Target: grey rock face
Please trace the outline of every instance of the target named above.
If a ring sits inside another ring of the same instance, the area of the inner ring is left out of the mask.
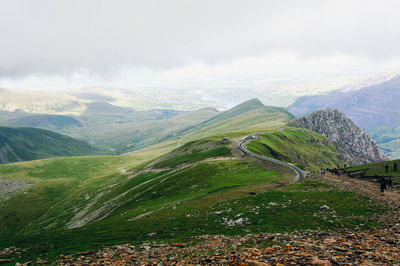
[[[296,119],[288,123],[290,126],[301,127],[314,131],[327,137],[334,145],[342,160],[347,161],[350,165],[355,165],[388,160],[388,157],[380,150],[375,142],[349,118],[337,109],[324,109]]]

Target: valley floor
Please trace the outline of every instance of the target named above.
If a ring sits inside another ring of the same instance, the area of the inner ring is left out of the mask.
[[[400,264],[400,191],[389,191],[384,194],[380,193],[376,184],[368,181],[330,175],[321,176],[314,174],[303,181],[306,185],[292,184],[298,191],[311,188],[320,182],[335,187],[335,191],[354,192],[356,198],[363,198],[368,197],[371,204],[377,204],[385,210],[375,214],[369,219],[359,216],[349,217],[358,220],[357,225],[352,229],[345,227],[337,230],[309,229],[287,233],[263,233],[232,236],[220,235],[208,235],[198,236],[186,243],[168,243],[150,240],[142,244],[134,246],[128,245],[112,246],[102,250],[85,252],[65,256],[60,255],[57,263],[63,265],[83,265],[87,264],[102,265],[128,265],[132,264],[149,265],[160,263],[165,265],[204,264],[262,265],[380,265]],[[327,220],[340,215],[334,211],[334,201],[320,207],[320,212],[315,212],[314,216],[322,215]],[[317,186],[319,193],[327,191],[325,186]],[[359,222],[365,219],[365,225]]]

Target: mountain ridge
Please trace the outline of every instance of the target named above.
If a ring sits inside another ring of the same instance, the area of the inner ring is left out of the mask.
[[[342,159],[351,164],[360,164],[383,161],[388,160],[388,157],[380,150],[375,142],[347,116],[338,109],[326,109],[320,110],[298,118],[289,122],[288,125],[295,127],[302,127],[314,131],[327,137],[335,146]]]

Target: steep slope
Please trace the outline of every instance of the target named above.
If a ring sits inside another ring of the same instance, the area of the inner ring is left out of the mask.
[[[305,170],[312,171],[317,171],[322,168],[334,168],[344,163],[335,149],[334,145],[324,136],[312,131],[306,129],[286,128],[284,130],[267,133],[261,133],[246,146],[251,152],[276,159],[282,161],[294,164]]]
[[[364,129],[368,129],[380,125],[384,125],[391,128],[395,128],[400,126],[400,107],[398,103],[400,100],[400,76],[397,76],[385,82],[356,90],[345,91],[343,90],[336,90],[324,95],[310,96],[302,97],[297,100],[287,109],[292,113],[298,116],[306,114],[316,110],[327,108],[336,108],[342,111],[348,116],[359,126]]]
[[[99,151],[85,142],[70,137],[46,130],[34,128],[16,128],[0,127],[0,163],[5,163],[38,159],[61,156],[73,156],[95,154]]]
[[[376,144],[365,132],[355,125],[355,123],[340,111],[336,109],[324,109],[296,119],[288,123],[291,126],[305,128],[314,131],[327,137],[334,145],[342,160],[354,165],[355,164],[360,164],[387,160],[389,158],[384,154],[383,154]]]
[[[257,129],[283,125],[295,117],[284,108],[269,106],[265,106],[257,99],[251,99],[228,110],[181,133],[185,136],[183,136],[183,142],[215,135],[246,130]]]
[[[257,111],[255,110],[263,111],[266,113],[278,113],[286,115],[288,120],[295,117],[284,108],[271,106],[266,106],[258,99],[251,99],[236,106],[206,121],[201,124],[202,126],[206,125],[219,123],[224,122],[236,117],[241,116],[247,113]]]

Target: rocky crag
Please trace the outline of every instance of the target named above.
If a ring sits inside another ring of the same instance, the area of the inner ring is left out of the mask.
[[[334,145],[341,159],[352,165],[355,165],[368,163],[388,160],[388,157],[380,150],[375,142],[349,118],[343,113],[337,109],[322,109],[324,110],[317,111],[289,122],[289,126],[305,128],[314,131],[327,137]]]

